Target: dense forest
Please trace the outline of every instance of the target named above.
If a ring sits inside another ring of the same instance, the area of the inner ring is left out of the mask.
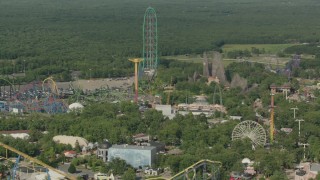
[[[127,76],[133,73],[131,65],[127,60],[128,57],[141,57],[142,47],[142,27],[144,11],[150,5],[156,9],[158,19],[159,55],[170,55],[195,53],[200,54],[207,50],[215,49],[226,43],[281,43],[318,42],[319,38],[318,31],[319,24],[318,2],[313,0],[299,1],[273,0],[269,1],[255,0],[244,0],[240,1],[232,0],[198,1],[190,0],[136,1],[128,0],[122,1],[110,0],[106,1],[100,0],[71,0],[67,1],[63,0],[54,1],[50,0],[28,0],[24,1],[12,0],[0,1],[0,44],[1,74],[11,74],[26,71],[28,75],[22,81],[31,81],[35,79],[42,79],[50,75],[55,75],[55,79],[67,81],[71,79],[69,72],[75,70],[83,71],[82,77],[89,78],[89,69],[93,70],[92,77],[106,77]]]

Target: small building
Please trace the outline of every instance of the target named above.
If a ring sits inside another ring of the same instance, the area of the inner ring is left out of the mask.
[[[10,136],[16,139],[18,138],[21,139],[28,139],[29,137],[29,132],[31,131],[27,130],[14,130],[10,131],[0,131],[0,135],[1,134],[4,136]]]
[[[102,159],[105,163],[107,161],[108,157],[108,149],[113,145],[107,141],[105,141],[101,144],[99,144],[96,152],[97,153],[97,157]]]
[[[200,96],[195,96],[195,100],[192,104],[188,104],[182,103],[184,104],[178,104],[176,107],[176,113],[179,114],[184,115],[189,114],[190,111],[193,115],[199,115],[203,114],[208,117],[212,116],[216,112],[221,112],[225,114],[227,113],[227,111],[225,107],[221,104],[209,104],[207,101],[207,97],[203,95],[198,95]]]
[[[71,104],[70,104],[68,108],[69,108],[69,111],[73,111],[80,112],[83,110],[84,106],[81,104],[76,102]]]
[[[295,179],[315,179],[320,170],[320,164],[318,163],[313,163],[307,162],[305,163],[300,163],[297,167],[297,169],[295,173]]]
[[[17,114],[22,114],[23,113],[23,109],[21,108],[16,107],[12,108],[12,113]]]
[[[176,114],[174,108],[173,109],[171,105],[161,105],[157,104],[156,103],[155,108],[157,111],[161,111],[164,117],[169,117],[167,118],[172,119],[174,118]]]
[[[108,161],[110,161],[115,158],[119,158],[124,160],[129,164],[135,168],[137,168],[145,166],[150,166],[155,162],[156,152],[156,147],[150,146],[145,146],[125,145],[113,145],[108,151]]]
[[[287,134],[291,133],[292,132],[292,128],[281,128],[280,131],[285,132]]]
[[[318,175],[320,171],[320,164],[318,163],[311,163],[310,166],[310,170],[309,174],[310,178],[316,178],[317,174]]]
[[[7,112],[8,110],[8,105],[6,101],[0,101],[0,112]]]
[[[111,173],[110,175],[103,173],[99,173],[101,172],[94,174],[94,179],[97,180],[115,180],[115,178],[113,174]]]
[[[152,141],[148,142],[143,142],[136,145],[143,146],[151,146],[156,147],[158,153],[159,152],[164,152],[165,150],[165,143],[163,143],[155,141]]]
[[[143,133],[138,133],[140,134],[136,134],[132,136],[134,142],[149,142],[151,140],[150,136]]]
[[[70,151],[66,151],[64,152],[64,156],[68,158],[73,158],[77,156],[77,153],[75,151],[71,150]]]
[[[145,174],[151,176],[158,176],[160,174],[161,170],[162,169],[157,168],[159,169],[146,168],[144,171]]]
[[[89,141],[88,146],[83,146],[82,151],[83,154],[89,153],[93,151],[94,149],[98,147],[98,143],[97,142],[95,143],[90,142]]]
[[[241,121],[242,120],[242,116],[230,116],[228,117],[232,120],[240,120]]]

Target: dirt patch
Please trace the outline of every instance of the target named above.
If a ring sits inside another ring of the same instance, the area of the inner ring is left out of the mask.
[[[134,77],[131,77],[127,78],[110,78],[100,79],[82,80],[82,79],[74,81],[68,82],[56,82],[58,88],[68,89],[69,88],[75,88],[85,90],[83,91],[90,90],[90,91],[93,90],[103,88],[112,88],[127,89],[132,86],[132,85],[134,81]]]

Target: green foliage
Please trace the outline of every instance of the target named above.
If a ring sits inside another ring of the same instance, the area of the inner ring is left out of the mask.
[[[234,50],[232,51],[228,51],[227,54],[227,58],[235,59],[240,58],[240,59],[246,57],[250,57],[252,56],[249,50]],[[260,52],[255,50],[253,53],[258,53]]]
[[[123,160],[118,158],[115,158],[111,160],[105,167],[107,171],[111,171],[114,175],[124,175],[122,174],[126,173],[126,176],[130,177],[132,174],[132,168],[126,163],[127,162]]]
[[[318,44],[309,44],[305,45],[297,45],[289,47],[287,47],[284,51],[285,53],[290,54],[308,54],[315,55],[319,54],[319,49]]]
[[[282,173],[284,172],[276,171],[270,178],[270,180],[288,180],[287,176],[285,175],[287,174]]]
[[[131,180],[135,180],[136,179],[136,175],[134,170],[131,168],[129,168],[129,169],[125,171],[122,177],[122,179]]]
[[[76,141],[75,144],[75,150],[78,154],[79,153],[81,152],[81,148],[78,141]]]
[[[8,167],[8,166],[4,164],[0,164],[0,171],[1,177],[5,176],[5,172],[10,169]]]
[[[71,163],[68,169],[68,172],[73,174],[74,173],[76,172],[76,168],[74,164]]]
[[[52,74],[56,80],[70,81],[70,71],[77,70],[82,72],[82,78],[110,77],[125,76],[131,75],[133,71],[130,63],[127,59],[128,56],[141,57],[142,35],[141,28],[143,14],[146,8],[144,1],[128,1],[124,3],[114,0],[106,2],[102,0],[97,0],[93,2],[81,1],[69,1],[62,5],[60,1],[47,1],[33,0],[27,3],[18,3],[14,0],[2,3],[0,10],[3,16],[2,21],[4,28],[0,32],[0,37],[2,44],[0,54],[1,64],[0,74],[12,74],[26,71],[26,75],[22,81],[31,81],[35,79],[41,80]],[[214,1],[199,2],[188,0],[184,2],[173,0],[171,8],[167,8],[167,2],[157,1],[152,4],[158,15],[159,55],[167,55],[200,53],[213,49],[217,50],[227,43],[278,43],[306,41],[315,42],[318,38],[316,34],[317,15],[319,14],[313,1],[292,1],[288,9],[286,3],[279,3],[274,0],[265,3],[267,9],[261,6],[259,1],[252,1],[246,0],[242,3],[236,3],[232,0],[228,0],[223,3],[218,3]],[[263,49],[250,49],[253,54],[263,53]],[[22,27],[21,22],[28,24],[28,28]],[[41,8],[33,8],[41,2]],[[300,12],[312,12],[301,16]],[[300,24],[292,23],[292,19]],[[237,27],[235,32],[233,27]]]

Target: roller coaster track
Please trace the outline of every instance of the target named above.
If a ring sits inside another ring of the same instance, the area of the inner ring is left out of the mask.
[[[15,90],[15,85],[8,80],[3,77],[0,77],[0,80],[4,81],[8,83],[10,87],[10,99],[12,95],[12,93],[14,93],[16,89]],[[0,89],[0,94],[1,92],[1,87]]]
[[[0,146],[17,154],[24,157],[25,158],[46,168],[51,170],[67,178],[68,179],[72,180],[76,180],[76,177],[73,176],[69,174],[63,172],[48,165],[39,160],[28,155],[12,147],[7,145],[0,142]]]
[[[146,179],[149,180],[176,180],[180,179],[187,180],[195,180],[196,178],[196,169],[197,169],[202,166],[203,168],[203,172],[206,173],[206,169],[208,164],[211,165],[213,165],[213,167],[217,167],[216,172],[214,172],[214,170],[211,171],[211,173],[210,177],[203,177],[203,179],[207,179],[210,178],[213,180],[218,180],[219,178],[219,176],[215,176],[215,174],[214,173],[219,173],[219,171],[222,165],[222,163],[218,161],[213,161],[206,159],[202,159],[204,160],[201,160],[192,165],[181,171],[172,177],[170,178],[159,177],[151,178]],[[190,173],[193,172],[193,177],[189,178],[189,173]]]
[[[178,173],[172,177],[171,178],[157,177],[151,178],[147,178],[147,180],[176,180],[180,179],[187,180],[195,180],[196,178],[196,171],[199,167],[203,167],[203,171],[205,175],[206,173],[207,165],[213,165],[212,170],[209,174],[211,175],[206,177],[204,175],[203,179],[207,179],[210,178],[213,180],[218,180],[220,176],[216,176],[216,173],[219,173],[219,171],[222,165],[222,163],[218,161],[213,161],[206,159],[204,159],[197,162],[183,170]],[[17,154],[33,162],[42,166],[59,174],[70,180],[74,180],[78,179],[76,177],[61,171],[50,166],[37,159],[30,156],[12,147],[0,142],[0,146]],[[189,173],[193,173],[193,177],[189,178]],[[216,167],[216,170],[213,169]]]
[[[49,77],[47,78],[42,81],[42,87],[44,92],[45,90],[45,83],[47,83],[51,89],[51,93],[55,94],[55,95],[59,96],[59,91],[55,82],[52,77]]]

